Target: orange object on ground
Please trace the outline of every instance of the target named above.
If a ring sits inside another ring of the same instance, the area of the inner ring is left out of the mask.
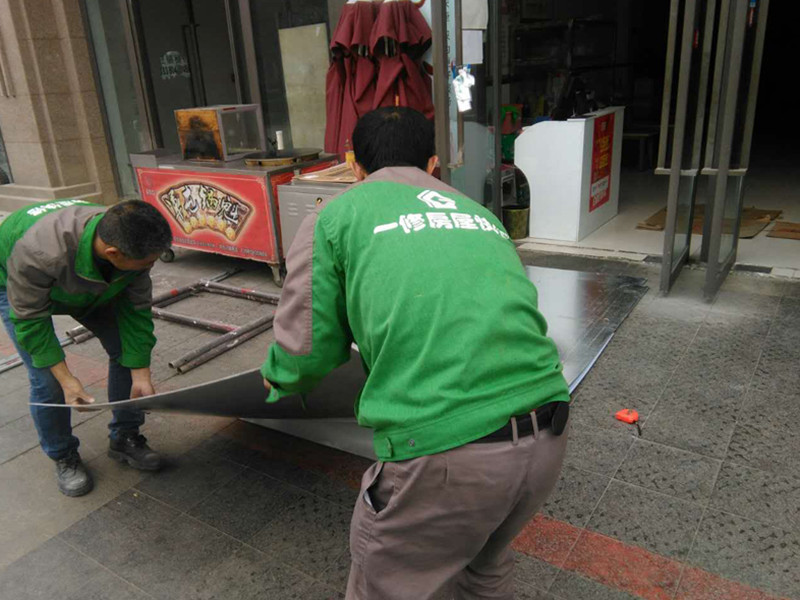
[[[622,409],[616,413],[615,417],[619,420],[626,423],[631,424],[637,423],[639,419],[639,416],[637,411],[630,409]]]

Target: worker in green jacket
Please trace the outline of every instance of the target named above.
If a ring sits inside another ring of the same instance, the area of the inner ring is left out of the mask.
[[[513,598],[513,558],[510,543],[544,502],[557,480],[565,451],[569,393],[555,344],[546,334],[546,322],[537,309],[537,295],[502,224],[488,210],[430,175],[436,166],[433,125],[418,112],[390,106],[367,114],[359,121],[353,135],[358,183],[320,206],[302,225],[287,256],[288,275],[274,322],[275,341],[261,370],[272,401],[311,390],[325,375],[349,359],[351,344],[356,343],[368,375],[354,410],[359,424],[372,430],[377,462],[365,473],[352,520],[350,538],[351,563],[347,599],[426,599],[451,581],[457,598]]]
[[[150,373],[150,355],[156,342],[150,305],[153,290],[148,270],[172,241],[168,223],[155,208],[141,201],[120,202],[109,209],[80,200],[63,200],[33,205],[14,212],[0,224],[0,316],[29,373],[31,403],[85,405],[95,401],[69,369],[51,319],[54,314],[70,314],[97,336],[109,356],[108,397],[110,402],[154,394]],[[78,453],[79,440],[72,434],[69,409],[31,406],[31,412],[44,452],[56,462],[58,489],[69,497],[88,494],[94,484]],[[140,410],[114,410],[110,426],[109,456],[139,469],[154,470],[160,467],[160,456],[150,448],[138,431],[145,419]]]

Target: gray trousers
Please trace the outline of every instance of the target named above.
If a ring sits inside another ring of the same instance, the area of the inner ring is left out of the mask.
[[[568,430],[558,437],[547,429],[512,442],[472,443],[442,453],[400,462],[376,463],[365,472],[352,520],[350,535],[351,565],[346,600],[424,600],[436,597],[439,591],[451,584],[456,600],[479,599],[513,599],[513,560],[511,542],[543,504],[557,482],[566,448]]]

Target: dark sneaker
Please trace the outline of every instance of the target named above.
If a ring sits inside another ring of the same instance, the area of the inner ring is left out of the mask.
[[[83,464],[79,455],[76,452],[63,459],[56,460],[56,470],[58,486],[60,492],[70,497],[78,497],[89,493],[93,488],[93,479]]]
[[[148,446],[146,438],[139,434],[124,434],[117,439],[111,439],[108,456],[120,462],[125,463],[134,468],[142,470],[158,470],[161,465],[161,460],[160,455]]]

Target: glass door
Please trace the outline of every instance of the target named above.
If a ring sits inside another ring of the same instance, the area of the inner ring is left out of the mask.
[[[434,84],[434,102],[436,113],[437,154],[440,160],[442,179],[469,197],[485,206],[502,219],[501,202],[504,172],[501,162],[500,113],[502,77],[500,39],[500,2],[488,2],[488,18],[481,29],[464,29],[462,0],[432,3],[433,63],[435,67]],[[462,103],[460,108],[453,82],[457,79],[468,84],[470,107]]]
[[[181,151],[173,114],[176,109],[218,104],[234,104],[241,101],[236,64],[230,37],[229,0],[132,0],[132,9],[137,36],[139,57],[148,95],[155,137],[159,146],[174,152]]]
[[[709,134],[707,161],[703,173],[709,175],[713,197],[709,199],[709,209],[703,253],[707,260],[707,269],[704,296],[709,300],[714,298],[736,260],[742,211],[745,179],[749,162],[760,70],[769,0],[730,0],[726,23],[721,20],[719,51],[714,95],[719,99],[712,118],[716,117],[716,126]]]
[[[710,69],[716,8],[716,0],[673,0],[671,6],[658,167],[656,172],[669,176],[663,259],[660,288],[663,293],[667,293],[689,259],[696,208],[695,203],[703,146],[708,73]]]

